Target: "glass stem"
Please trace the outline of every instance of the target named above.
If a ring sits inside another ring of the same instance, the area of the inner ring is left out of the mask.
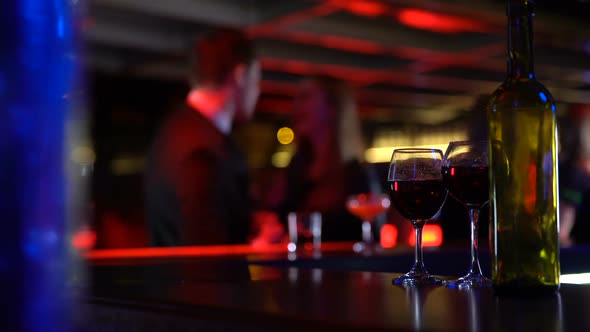
[[[427,274],[423,261],[422,233],[422,228],[423,230],[424,223],[420,223],[414,222],[415,238],[415,262],[411,272],[418,273]]]
[[[469,215],[471,227],[471,266],[468,274],[482,275],[481,268],[479,263],[478,252],[478,229],[480,209],[469,208]]]
[[[365,220],[362,224],[362,239],[364,243],[369,244],[374,242],[374,240],[372,230],[372,226],[370,221]]]

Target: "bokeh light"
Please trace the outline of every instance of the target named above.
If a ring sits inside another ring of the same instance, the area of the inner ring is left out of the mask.
[[[291,143],[294,139],[294,133],[292,129],[288,127],[281,127],[277,132],[277,139],[281,144],[286,145]]]

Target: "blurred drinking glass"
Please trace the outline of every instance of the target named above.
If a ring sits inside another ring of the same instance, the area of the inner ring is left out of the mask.
[[[290,212],[287,217],[289,238],[288,249],[289,252],[313,251],[314,253],[318,253],[321,248],[321,236],[322,220],[321,213],[317,212],[312,212],[308,213],[304,212]]]
[[[390,200],[386,195],[367,193],[354,195],[347,198],[346,205],[348,211],[362,220],[362,241],[354,244],[353,249],[356,252],[372,253],[379,246],[375,243],[372,225],[375,220],[380,214],[385,212],[390,206]]]

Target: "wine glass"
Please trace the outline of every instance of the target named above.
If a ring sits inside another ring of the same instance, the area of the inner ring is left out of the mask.
[[[395,149],[389,166],[388,181],[390,185],[391,201],[401,215],[410,220],[414,227],[415,233],[415,263],[409,272],[393,280],[394,285],[444,285],[445,281],[429,274],[426,269],[423,262],[422,237],[422,230],[425,224],[436,215],[444,203],[446,196],[446,190],[443,184],[441,169],[443,157],[442,151],[437,149],[425,149],[411,148],[407,149]]]
[[[489,172],[488,141],[463,141],[461,142],[451,142],[446,151],[442,166],[443,181],[450,194],[466,207],[469,215],[471,227],[471,265],[467,274],[453,282],[449,283],[449,286],[459,288],[488,287],[492,285],[491,280],[482,275],[478,254],[478,226],[480,210],[489,200]]]
[[[362,241],[354,244],[353,249],[356,252],[360,252],[371,253],[375,246],[372,225],[375,219],[389,208],[390,204],[390,199],[385,195],[370,193],[363,193],[361,194],[349,196],[346,201],[346,207],[349,212],[362,220]]]

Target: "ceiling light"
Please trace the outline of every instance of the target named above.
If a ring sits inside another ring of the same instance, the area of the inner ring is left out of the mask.
[[[476,32],[483,30],[480,24],[472,20],[462,18],[419,9],[401,9],[397,16],[400,23],[413,28],[434,31],[434,32],[445,33]]]

